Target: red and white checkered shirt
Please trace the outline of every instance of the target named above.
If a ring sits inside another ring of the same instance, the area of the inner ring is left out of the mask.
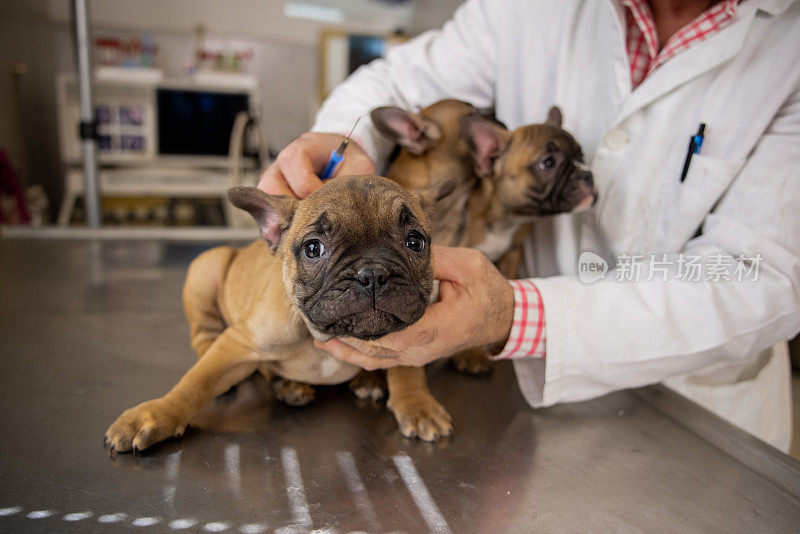
[[[515,306],[511,332],[508,341],[502,351],[493,358],[497,359],[528,357],[541,358],[545,357],[545,349],[544,312],[542,298],[534,283],[530,280],[510,280],[513,290]]]
[[[716,3],[691,22],[672,35],[660,51],[658,45],[658,37],[652,13],[647,0],[621,0],[626,9],[626,42],[631,74],[632,87],[636,88],[652,71],[679,53],[687,49],[694,43],[705,40],[708,36],[720,30],[732,22],[739,0],[724,0]]]
[[[626,43],[630,66],[632,87],[636,88],[651,72],[679,53],[686,50],[693,44],[704,40],[710,35],[720,30],[732,22],[739,0],[724,0],[716,3],[691,22],[672,35],[662,49],[658,49],[658,38],[652,13],[646,0],[620,0],[626,8]],[[544,358],[546,354],[546,334],[544,308],[540,293],[531,280],[510,280],[514,292],[515,308],[511,331],[506,345],[493,359],[526,358]]]

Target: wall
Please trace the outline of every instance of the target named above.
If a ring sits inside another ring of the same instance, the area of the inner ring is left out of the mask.
[[[462,4],[464,0],[416,0],[414,8],[410,31],[414,35],[430,29],[441,27],[446,21],[450,19],[454,11]]]
[[[13,164],[24,184],[39,182],[54,191],[60,189],[57,135],[54,118],[55,112],[54,81],[53,75],[58,59],[54,49],[52,37],[57,28],[47,17],[46,3],[35,0],[4,0],[0,5],[0,145],[8,150]],[[27,66],[28,73],[17,77],[9,74],[9,68],[14,62]]]
[[[315,46],[320,24],[309,20],[288,18],[283,15],[285,0],[94,0],[91,5],[92,23],[99,27],[144,30],[167,33],[188,32],[199,23],[206,24],[213,33],[235,35],[245,38],[266,39],[270,41]],[[398,7],[369,0],[314,0],[313,3],[340,7],[349,15],[346,23],[347,29],[354,31],[388,33],[409,19],[409,12],[413,4]],[[69,20],[70,3],[64,0],[46,0],[50,17],[55,21],[66,24]],[[436,0],[426,0],[426,3],[436,4]],[[296,0],[304,3],[309,0]]]

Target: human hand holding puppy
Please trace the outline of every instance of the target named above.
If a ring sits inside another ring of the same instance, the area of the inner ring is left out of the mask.
[[[318,175],[323,169],[332,151],[346,138],[338,134],[307,132],[286,146],[263,174],[257,187],[268,194],[288,196],[303,199],[323,185]],[[354,141],[348,145],[346,156],[336,172],[339,176],[375,174],[375,166],[364,150]]]
[[[340,360],[371,370],[399,366],[422,366],[436,359],[449,356],[458,351],[475,346],[506,343],[512,325],[514,304],[513,292],[509,283],[483,254],[473,249],[434,246],[432,250],[434,258],[434,277],[440,281],[438,302],[431,305],[420,320],[409,327],[371,342],[350,338],[332,339],[325,343],[314,343]]]

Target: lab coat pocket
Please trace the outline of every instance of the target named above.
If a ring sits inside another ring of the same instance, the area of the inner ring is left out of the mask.
[[[731,160],[712,157],[698,154],[693,156],[685,181],[680,183],[677,172],[673,179],[676,195],[678,217],[671,217],[671,230],[670,235],[677,239],[680,244],[684,243],[692,237],[707,215],[712,209],[730,185],[734,177],[743,164],[743,160]]]

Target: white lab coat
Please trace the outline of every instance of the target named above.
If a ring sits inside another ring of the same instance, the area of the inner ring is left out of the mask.
[[[496,105],[497,116],[511,128],[544,120],[548,107],[557,103],[564,112],[564,124],[582,144],[600,192],[598,205],[588,213],[537,221],[526,264],[543,297],[547,332],[547,362],[518,360],[514,364],[522,392],[533,407],[587,399],[619,389],[664,382],[782,450],[788,450],[791,432],[790,373],[785,341],[800,329],[800,4],[789,0],[748,0],[740,4],[735,23],[663,64],[632,92],[625,47],[624,12],[618,1],[470,0],[442,30],[424,34],[353,74],[323,105],[313,130],[346,132],[358,115],[363,117],[355,136],[378,163],[390,148],[368,121],[368,109],[385,104],[419,108],[446,97],[464,99],[478,106]],[[620,254],[761,255],[757,282],[617,281],[612,268]],[[584,251],[593,251],[608,261],[613,271],[602,281],[584,285],[576,276],[578,256]],[[702,121],[707,124],[705,141],[683,184],[679,179],[689,139]]]

